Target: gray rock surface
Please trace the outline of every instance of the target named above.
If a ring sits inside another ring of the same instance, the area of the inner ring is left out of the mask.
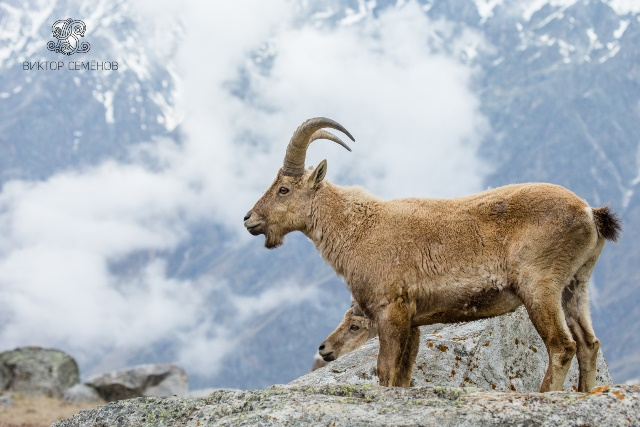
[[[71,356],[59,350],[47,349],[36,347],[26,347],[0,353],[0,391],[6,390],[28,395],[41,395],[51,397],[62,398],[64,391],[79,382],[79,372],[77,363]]]
[[[226,389],[216,388],[208,388],[204,389],[201,389],[191,390],[187,393],[186,397],[195,398],[203,398],[207,397],[217,391],[224,390]]]
[[[76,384],[64,392],[63,399],[68,402],[78,404],[93,403],[104,402],[104,401],[96,389],[85,384]]]
[[[546,350],[524,311],[517,311],[509,315],[481,321],[448,326],[434,333],[423,332],[418,362],[414,371],[414,381],[417,387],[403,389],[379,387],[374,373],[378,346],[377,339],[337,360],[288,384],[255,391],[215,390],[207,398],[142,398],[118,401],[99,408],[83,411],[53,426],[58,427],[149,426],[170,426],[339,425],[360,426],[415,425],[445,427],[450,426],[487,426],[538,425],[561,426],[602,425],[640,425],[640,385],[599,386],[592,393],[560,392],[541,394],[522,390],[537,391],[546,367]],[[600,354],[598,382],[610,382],[607,366]],[[578,379],[575,365],[566,385],[568,390]]]
[[[548,363],[548,358],[545,346],[529,319],[525,309],[521,307],[513,313],[473,322],[447,325],[436,331],[431,327],[422,327],[420,347],[413,373],[412,386],[432,385],[458,387],[473,386],[488,390],[517,391],[538,391]],[[375,374],[379,344],[378,339],[374,338],[356,351],[349,353],[321,368],[295,380],[290,384],[316,386],[326,384],[379,384]],[[600,350],[597,363],[597,385],[613,383],[605,360]],[[579,373],[575,356],[564,385],[565,391],[576,391]]]
[[[117,400],[146,396],[185,396],[188,391],[188,382],[186,373],[183,368],[172,364],[146,364],[91,377],[84,384],[95,389],[102,399],[109,402]]]
[[[576,393],[558,392],[548,393],[490,392],[472,388],[426,387],[401,389],[367,385],[326,385],[318,387],[283,385],[255,391],[218,391],[204,399],[164,398],[141,398],[115,402],[99,408],[83,411],[66,420],[55,423],[54,427],[152,426],[267,426],[271,425],[304,426],[310,425],[387,426],[504,426],[525,425],[529,426],[640,425],[640,386],[601,386],[591,393]]]

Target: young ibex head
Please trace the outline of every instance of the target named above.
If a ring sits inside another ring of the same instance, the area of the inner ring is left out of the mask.
[[[354,300],[349,310],[345,313],[343,320],[338,326],[319,347],[319,355],[327,362],[335,360],[339,357],[352,351],[362,346],[371,338],[377,336],[377,329],[371,319],[367,318]]]
[[[244,218],[244,225],[252,235],[264,234],[266,248],[274,248],[282,244],[287,233],[294,231],[304,231],[309,217],[308,212],[309,203],[314,193],[319,187],[326,174],[327,168],[327,163],[325,159],[314,169],[305,170],[306,151],[310,143],[318,139],[327,139],[335,142],[352,151],[340,138],[322,129],[327,127],[341,131],[354,141],[350,133],[338,123],[328,118],[319,117],[305,121],[294,133],[289,143],[283,164],[271,186]]]

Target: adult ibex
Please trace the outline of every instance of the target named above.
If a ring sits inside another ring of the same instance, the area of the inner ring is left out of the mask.
[[[588,281],[606,240],[616,240],[621,228],[618,220],[608,207],[592,208],[570,191],[560,186],[538,183],[511,185],[460,198],[450,199],[411,198],[383,201],[358,187],[341,187],[324,180],[328,166],[324,159],[315,169],[304,170],[306,151],[311,142],[322,138],[336,142],[350,150],[340,139],[322,128],[334,128],[353,138],[343,126],[328,118],[315,118],[306,121],[296,130],[289,143],[283,165],[273,183],[245,218],[245,226],[252,235],[265,234],[265,247],[274,248],[282,244],[286,233],[300,230],[311,240],[324,258],[346,282],[354,299],[378,328],[380,344],[377,371],[382,386],[409,386],[419,343],[419,325],[465,321],[504,314],[523,304],[548,350],[549,362],[540,391],[561,390],[571,359],[577,351],[580,372],[578,390],[587,392],[594,387],[599,342],[592,329],[589,306]]]

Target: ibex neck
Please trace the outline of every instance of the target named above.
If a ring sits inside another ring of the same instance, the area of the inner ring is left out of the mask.
[[[316,194],[312,203],[306,234],[314,243],[322,256],[339,274],[343,275],[343,266],[349,257],[350,250],[353,246],[368,230],[367,225],[378,210],[380,201],[360,187],[340,187],[327,182]]]

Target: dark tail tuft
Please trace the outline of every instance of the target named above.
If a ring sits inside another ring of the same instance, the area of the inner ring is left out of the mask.
[[[621,221],[617,215],[610,210],[609,206],[606,206],[592,209],[594,219],[599,235],[608,240],[617,241],[622,230],[622,226]]]

